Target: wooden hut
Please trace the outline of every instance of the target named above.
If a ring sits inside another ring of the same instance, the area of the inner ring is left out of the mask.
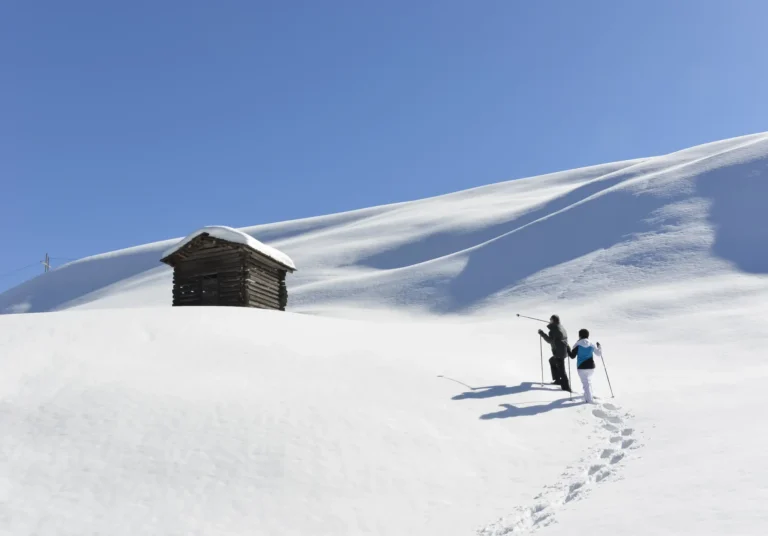
[[[161,261],[173,268],[173,306],[204,305],[235,306],[285,310],[288,297],[285,281],[287,273],[296,271],[294,263],[288,256],[274,248],[266,245],[246,234],[230,227],[214,226],[203,228],[188,236],[162,255]]]

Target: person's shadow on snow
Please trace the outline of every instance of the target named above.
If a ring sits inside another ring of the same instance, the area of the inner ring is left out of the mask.
[[[480,419],[485,420],[509,418],[525,416],[531,416],[547,412],[557,409],[570,407],[575,405],[579,405],[579,402],[572,399],[562,398],[546,404],[531,406],[520,407],[509,404],[501,404],[504,410],[492,413],[481,415]]]
[[[452,400],[477,399],[482,399],[517,394],[529,391],[538,390],[548,391],[559,390],[544,386],[542,384],[530,382],[523,382],[516,386],[499,385],[473,388],[471,390],[452,397]]]

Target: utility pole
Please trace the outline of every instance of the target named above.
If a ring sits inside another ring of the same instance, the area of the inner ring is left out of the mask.
[[[50,258],[48,254],[46,252],[44,261],[40,261],[44,266],[44,271],[45,273],[49,272],[50,268]]]

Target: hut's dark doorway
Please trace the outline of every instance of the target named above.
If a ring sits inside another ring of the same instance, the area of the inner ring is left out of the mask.
[[[218,305],[219,301],[219,283],[217,274],[207,275],[202,277],[201,282],[201,301],[202,305]]]

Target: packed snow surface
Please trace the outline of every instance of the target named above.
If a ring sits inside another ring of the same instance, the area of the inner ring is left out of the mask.
[[[697,146],[667,155],[590,167],[501,183],[434,198],[309,219],[247,228],[242,231],[289,254],[303,269],[289,276],[289,313],[216,307],[171,308],[171,270],[158,260],[179,241],[167,241],[99,255],[68,264],[0,295],[0,311],[19,314],[0,316],[0,450],[0,534],[392,535],[619,534],[768,534],[768,464],[763,385],[768,378],[768,210],[768,133]],[[574,362],[570,362],[574,397],[551,386],[546,345],[540,361],[539,323],[516,317],[516,312],[544,319],[559,313],[574,343],[582,327],[605,351],[594,376],[597,405],[583,404]]]
[[[292,260],[289,256],[273,247],[267,245],[247,234],[243,232],[233,228],[225,226],[206,226],[189,235],[180,241],[174,246],[163,252],[161,257],[165,258],[175,253],[199,236],[205,234],[209,236],[233,243],[242,244],[251,248],[287,267],[295,270],[296,268]]]

